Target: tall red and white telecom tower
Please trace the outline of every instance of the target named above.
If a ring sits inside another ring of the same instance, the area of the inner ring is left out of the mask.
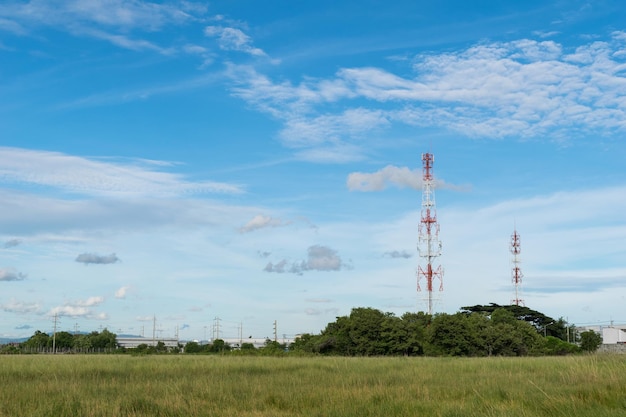
[[[511,304],[519,306],[524,305],[524,301],[520,298],[521,288],[521,284],[523,275],[520,266],[520,262],[519,255],[521,251],[520,235],[519,235],[514,227],[514,231],[511,237],[510,250],[513,256],[512,263],[513,263],[512,272],[512,282],[514,285],[514,299],[511,300]]]
[[[417,248],[420,257],[424,258],[427,263],[425,269],[418,265],[417,278],[417,292],[422,291],[420,282],[423,278],[426,282],[426,286],[428,305],[428,314],[433,315],[433,279],[439,279],[439,291],[443,291],[443,271],[440,265],[434,268],[432,264],[436,257],[441,256],[442,245],[439,239],[439,226],[437,219],[434,192],[434,180],[432,172],[434,157],[431,153],[422,154],[423,172],[423,185],[421,211],[421,219],[419,227],[419,234]]]

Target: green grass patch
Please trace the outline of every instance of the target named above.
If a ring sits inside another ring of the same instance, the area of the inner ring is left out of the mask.
[[[240,417],[279,416],[346,417],[427,415],[437,417],[591,416],[595,417],[626,416],[626,359],[622,356],[596,355],[569,357],[520,358],[392,358],[198,356],[56,355],[7,355],[0,358],[0,416],[73,416],[235,416]]]

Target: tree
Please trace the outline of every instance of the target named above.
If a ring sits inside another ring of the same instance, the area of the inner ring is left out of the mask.
[[[190,341],[185,344],[184,348],[184,352],[187,353],[198,353],[202,351],[202,348],[199,343],[194,341]]]
[[[215,339],[212,344],[208,346],[207,351],[210,352],[216,353],[221,352],[228,351],[231,349],[230,345],[223,340],[221,339]]]
[[[93,347],[91,338],[86,334],[79,334],[81,335],[76,335],[74,338],[74,343],[73,347],[79,351],[84,352],[88,352]]]
[[[28,341],[23,342],[22,346],[29,350],[33,350],[40,351],[52,347],[52,340],[49,335],[38,330],[27,340]]]
[[[565,355],[569,354],[578,353],[581,349],[577,346],[555,337],[551,336],[544,337],[544,344],[543,348],[546,355]]]
[[[602,336],[594,331],[590,330],[580,333],[580,347],[583,351],[588,352],[595,352],[599,348],[602,343]]]
[[[509,305],[501,306],[492,302],[489,305],[479,305],[463,307],[461,309],[462,312],[471,312],[482,313],[490,315],[495,311],[499,309],[503,309],[512,313],[517,320],[522,320],[532,324],[537,331],[546,336],[553,336],[567,341],[567,322],[562,318],[556,320],[537,311],[524,306],[514,305]]]
[[[434,317],[428,331],[427,353],[433,355],[456,356],[522,356],[540,352],[541,338],[532,325],[526,322],[516,319],[511,312],[504,309],[496,309],[489,315],[483,312],[460,312],[453,315],[445,314],[439,314]]]
[[[57,350],[68,350],[74,347],[75,342],[74,337],[71,333],[65,331],[61,331],[56,333],[55,338],[55,345]]]

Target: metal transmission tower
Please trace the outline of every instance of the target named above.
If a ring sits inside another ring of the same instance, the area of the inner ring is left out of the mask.
[[[512,305],[523,306],[524,302],[520,297],[522,277],[523,277],[520,266],[519,267],[520,262],[519,255],[521,251],[520,237],[515,228],[511,238],[510,250],[513,255],[512,264],[513,262],[512,273],[512,281],[514,285],[514,299],[510,301]]]
[[[417,278],[417,291],[421,292],[420,282],[423,278],[426,282],[426,290],[428,294],[428,314],[433,315],[433,279],[437,278],[440,284],[439,291],[443,291],[443,271],[441,266],[432,267],[433,260],[441,255],[442,245],[439,239],[439,226],[437,219],[434,192],[434,181],[432,171],[434,156],[430,153],[422,154],[423,172],[423,185],[421,211],[421,219],[419,227],[419,235],[417,249],[420,257],[424,258],[427,264],[425,269],[418,265]]]

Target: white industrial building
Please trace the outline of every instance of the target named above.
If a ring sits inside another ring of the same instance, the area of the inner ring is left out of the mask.
[[[134,337],[118,337],[117,342],[120,347],[129,348],[135,348],[140,345],[144,344],[148,346],[157,346],[158,343],[161,342],[168,348],[178,347],[179,340],[175,338],[147,338],[138,336]]]
[[[580,332],[591,330],[594,331],[602,336],[602,344],[607,345],[626,344],[626,325],[612,325],[606,326],[597,325],[595,326],[584,326],[577,329]]]

